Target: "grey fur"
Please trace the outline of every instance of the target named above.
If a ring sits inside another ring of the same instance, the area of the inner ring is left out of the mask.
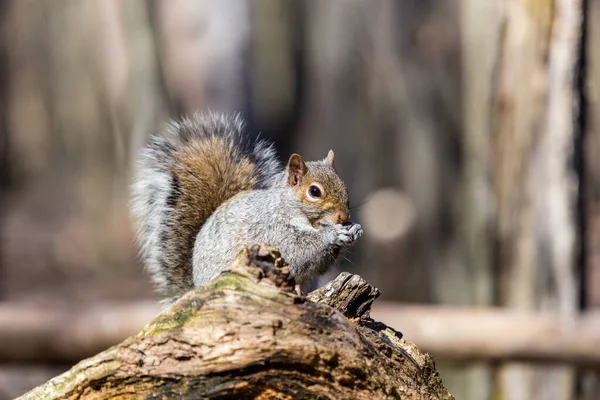
[[[338,252],[342,247],[352,244],[362,233],[361,225],[355,223],[347,225],[328,223],[318,228],[312,226],[300,206],[300,202],[290,189],[284,187],[243,192],[235,196],[221,206],[207,221],[196,238],[193,255],[194,275],[194,286],[202,285],[217,275],[232,262],[242,246],[252,243],[271,243],[279,248],[283,257],[290,265],[291,273],[300,284],[309,278],[327,272],[335,262]]]
[[[172,211],[167,201],[172,189],[172,176],[168,173],[172,160],[171,156],[178,146],[177,141],[170,138],[155,137],[146,148],[142,150],[132,187],[131,212],[134,218],[134,224],[137,231],[137,239],[142,259],[158,291],[162,292],[167,290],[168,280],[162,267],[165,255],[162,250],[161,237],[167,219]]]

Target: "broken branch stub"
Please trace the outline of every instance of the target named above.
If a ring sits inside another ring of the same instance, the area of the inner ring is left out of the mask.
[[[359,276],[344,272],[335,279],[324,286],[308,294],[308,298],[313,301],[328,305],[339,310],[348,318],[368,318],[371,305],[381,294],[379,290],[366,282]]]
[[[357,276],[345,274],[307,297],[300,296],[287,266],[274,246],[256,245],[243,250],[229,268],[209,283],[188,293],[171,307],[161,313],[138,334],[107,350],[76,365],[69,371],[23,395],[23,399],[43,398],[47,399],[70,398],[102,399],[113,398],[188,398],[339,399],[343,398],[362,399],[392,398],[413,399],[453,399],[443,385],[432,360],[390,328],[369,318],[369,307],[379,292]]]

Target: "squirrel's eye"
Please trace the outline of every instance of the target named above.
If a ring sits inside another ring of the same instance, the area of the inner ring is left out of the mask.
[[[308,190],[309,191],[309,195],[314,198],[320,198],[322,195],[321,190],[318,186],[314,185],[311,185]]]

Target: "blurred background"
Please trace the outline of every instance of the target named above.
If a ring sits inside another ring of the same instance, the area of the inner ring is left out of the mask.
[[[97,352],[138,331],[158,310],[149,280],[137,258],[127,207],[132,166],[139,148],[150,134],[158,133],[169,118],[206,109],[242,112],[251,131],[274,139],[284,161],[294,151],[309,159],[322,158],[334,148],[338,171],[350,188],[351,202],[359,207],[353,216],[365,228],[365,235],[338,268],[314,284],[322,284],[344,270],[359,274],[384,292],[373,314],[434,355],[445,383],[457,399],[600,399],[600,135],[600,1],[588,0],[332,0],[328,1],[218,0],[5,0],[0,3],[0,399],[15,397]]]

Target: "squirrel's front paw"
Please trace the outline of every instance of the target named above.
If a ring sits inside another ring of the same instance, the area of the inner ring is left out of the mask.
[[[361,225],[356,223],[350,223],[343,225],[339,224],[335,225],[335,233],[336,235],[334,244],[341,247],[349,245],[353,243],[362,235],[363,231]]]

